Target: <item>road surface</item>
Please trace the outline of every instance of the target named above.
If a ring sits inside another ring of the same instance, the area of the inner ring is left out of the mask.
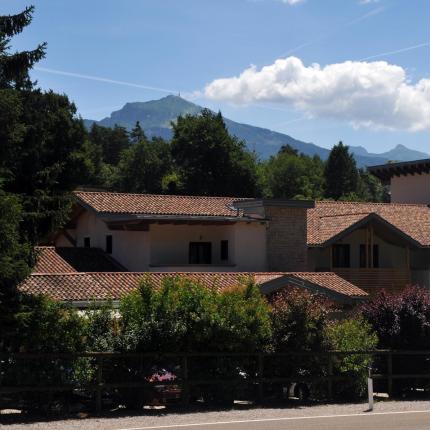
[[[385,430],[430,430],[430,411],[425,412],[421,411],[414,412],[384,413],[372,413],[352,415],[329,416],[307,417],[292,417],[257,420],[250,420],[203,423],[199,424],[188,424],[173,425],[126,428],[116,429],[120,430],[218,430],[320,430],[362,430],[366,429]]]
[[[168,411],[157,409],[133,413],[126,411],[120,411],[101,417],[84,415],[80,418],[76,415],[67,419],[38,420],[18,415],[8,417],[0,415],[0,427],[9,430],[430,430],[430,401],[384,401],[376,403],[374,412],[364,412],[367,408],[367,403],[279,407],[275,408],[237,407],[232,410],[206,411],[199,410],[189,411],[182,410]]]

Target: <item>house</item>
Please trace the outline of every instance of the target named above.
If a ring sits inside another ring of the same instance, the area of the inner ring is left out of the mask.
[[[373,175],[377,177],[385,183],[389,185],[392,203],[407,203],[430,204],[430,159],[411,161],[407,162],[393,163],[369,167],[368,169]]]
[[[302,201],[241,199],[225,197],[178,196],[78,191],[70,222],[56,236],[53,241],[56,247],[70,247],[101,248],[129,271],[144,272],[232,272],[307,271],[306,227],[307,209],[313,207],[314,202]]]
[[[308,224],[307,235],[309,271],[332,271],[371,294],[383,288],[394,292],[402,289],[406,286],[412,284],[430,287],[430,210],[427,205],[409,204],[400,204],[333,202],[316,202],[316,206],[308,211]]]
[[[116,300],[136,286],[143,276],[152,276],[157,282],[164,276],[186,276],[198,279],[209,287],[230,286],[240,278],[252,277],[266,295],[292,285],[323,294],[342,303],[351,303],[376,293],[382,289],[397,291],[412,283],[430,287],[430,210],[428,206],[416,204],[383,204],[369,203],[294,201],[282,199],[239,199],[230,197],[180,196],[77,191],[70,221],[52,239],[53,246],[39,249],[41,256],[32,276],[21,287],[27,292],[45,292],[57,299],[79,303],[90,299],[105,300],[109,297]]]
[[[269,295],[281,289],[290,287],[301,288],[320,295],[339,305],[348,307],[367,298],[367,293],[343,279],[334,273],[282,272],[142,272],[109,271],[110,258],[100,249],[92,249],[90,253],[84,248],[58,248],[45,246],[37,248],[38,256],[38,261],[31,276],[26,279],[20,286],[21,291],[33,294],[45,294],[56,300],[68,303],[80,308],[88,307],[89,301],[97,303],[110,300],[115,304],[124,295],[137,288],[140,282],[144,278],[148,279],[157,289],[166,277],[178,276],[187,278],[200,283],[206,287],[220,291],[230,288],[246,280],[252,280],[259,286],[263,294]],[[81,272],[76,269],[84,266],[91,267],[98,263],[104,264],[104,271]],[[66,249],[74,249],[75,253],[65,252]]]

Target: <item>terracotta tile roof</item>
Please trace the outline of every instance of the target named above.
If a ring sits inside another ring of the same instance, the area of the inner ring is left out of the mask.
[[[182,276],[192,280],[200,282],[207,287],[221,291],[236,285],[248,277],[253,278],[257,284],[262,285],[274,280],[285,277],[285,285],[279,284],[279,288],[291,286],[291,280],[304,281],[316,285],[324,289],[350,297],[365,297],[366,293],[333,273],[251,273],[247,272],[233,273],[203,273],[177,272],[173,273],[114,272],[110,273],[63,273],[33,274],[19,286],[21,291],[33,294],[45,294],[57,300],[66,301],[86,301],[94,299],[102,300],[109,299],[116,300],[138,287],[140,280],[144,277],[149,277],[156,288],[160,286],[163,279],[174,276]],[[297,281],[293,284],[297,287]]]
[[[33,268],[33,272],[38,273],[64,273],[77,272],[77,270],[60,256],[56,251],[55,247],[51,246],[41,246],[35,248],[36,252],[36,263]]]
[[[36,264],[33,269],[33,273],[60,273],[83,272],[106,272],[119,271],[117,272],[127,271],[118,262],[98,248],[65,247],[41,246],[35,248],[37,255]]]
[[[330,290],[334,292],[352,297],[366,297],[368,294],[364,291],[358,287],[341,277],[334,273],[328,272],[308,272],[306,273],[295,273],[294,277]]]
[[[319,246],[370,215],[375,214],[402,232],[421,246],[426,247],[430,246],[430,208],[425,205],[403,204],[397,204],[342,202],[321,201],[316,203],[315,208],[308,210],[308,219],[307,240],[309,246]]]
[[[76,191],[74,194],[80,201],[94,209],[96,212],[105,213],[132,214],[159,215],[196,216],[212,216],[233,217],[242,216],[242,213],[230,208],[234,201],[245,200],[232,197],[181,196],[173,195],[138,194],[105,192],[96,192]]]

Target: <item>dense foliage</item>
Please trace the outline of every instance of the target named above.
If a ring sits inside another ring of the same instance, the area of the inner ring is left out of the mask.
[[[221,293],[187,279],[179,278],[168,278],[158,290],[149,281],[144,279],[139,289],[123,299],[121,306],[122,325],[121,332],[121,349],[131,351],[225,351],[254,351],[263,349],[270,337],[270,329],[269,308],[255,284],[248,283]]]
[[[324,350],[325,346],[324,328],[328,320],[328,305],[321,299],[306,291],[291,289],[284,290],[274,295],[271,299],[272,313],[273,347],[276,352],[280,352],[288,350]]]
[[[327,341],[331,349],[341,351],[370,351],[376,349],[378,342],[378,338],[371,325],[363,319],[359,317],[331,323],[326,327],[326,333]],[[349,378],[335,385],[335,395],[344,399],[350,399],[363,396],[367,385],[368,370],[372,360],[370,356],[362,355],[347,355],[343,357],[338,357],[334,360],[333,369],[334,374],[340,374]]]
[[[384,348],[417,350],[430,349],[430,293],[425,289],[417,287],[410,287],[395,295],[389,294],[384,291],[372,300],[364,305],[361,311],[363,317],[367,320],[378,335],[380,348]]]

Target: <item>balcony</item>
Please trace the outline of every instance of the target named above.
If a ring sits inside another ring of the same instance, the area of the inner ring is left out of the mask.
[[[407,269],[387,268],[336,268],[332,270],[337,274],[365,291],[371,295],[373,295],[383,289],[390,292],[398,292],[405,288],[406,286],[411,284],[411,271]]]

